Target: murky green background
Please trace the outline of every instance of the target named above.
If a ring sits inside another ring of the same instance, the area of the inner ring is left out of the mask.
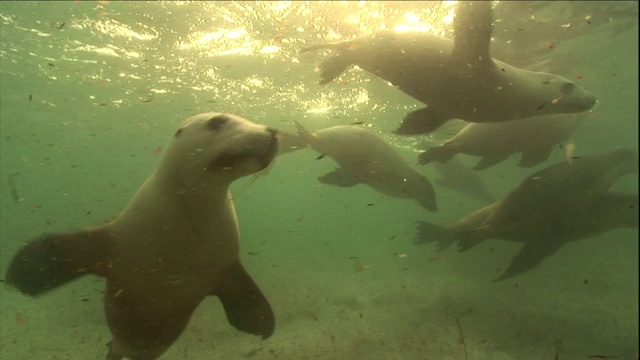
[[[354,37],[384,28],[416,28],[451,37],[453,4],[436,2],[158,2],[100,1],[10,2],[0,2],[0,269],[4,271],[13,253],[27,240],[43,232],[66,230],[96,224],[115,216],[157,164],[177,125],[191,115],[209,111],[227,112],[289,131],[295,118],[313,130],[361,120],[393,143],[408,161],[414,164],[418,142],[440,143],[458,130],[453,125],[426,137],[400,137],[390,134],[403,115],[420,104],[372,76],[353,68],[336,82],[321,88],[314,68],[323,55],[297,53],[304,45]],[[483,205],[449,189],[437,188],[439,213],[427,213],[412,202],[385,197],[364,186],[346,189],[323,186],[315,178],[335,168],[330,158],[316,160],[316,152],[300,151],[278,159],[270,173],[250,184],[246,178],[233,185],[242,238],[242,260],[274,306],[278,322],[275,336],[265,341],[237,332],[227,324],[217,299],[206,299],[183,335],[163,359],[465,359],[455,318],[460,320],[469,359],[553,359],[561,339],[561,359],[584,359],[593,354],[632,358],[638,342],[638,230],[618,230],[568,245],[531,272],[502,283],[491,283],[497,268],[506,266],[520,245],[490,239],[472,251],[461,253],[411,245],[416,219],[448,224]],[[496,7],[493,56],[517,66],[554,72],[579,82],[600,99],[593,112],[571,139],[579,156],[622,146],[638,149],[638,2],[499,2]],[[85,278],[34,301],[9,289],[0,289],[0,357],[8,359],[103,359],[109,337],[101,306],[102,279]],[[492,191],[500,196],[533,171],[565,158],[564,150],[556,150],[547,162],[535,169],[518,169],[515,157],[479,174]],[[613,188],[638,192],[637,175],[623,177]],[[418,168],[430,179],[436,174],[431,166]],[[460,156],[465,163],[474,164],[476,159]]]

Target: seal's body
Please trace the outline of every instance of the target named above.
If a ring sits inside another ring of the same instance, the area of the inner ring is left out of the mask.
[[[432,212],[437,211],[436,195],[433,187],[429,180],[412,167],[386,142],[372,131],[356,126],[336,126],[312,132],[308,131],[300,123],[295,122],[299,134],[284,134],[283,142],[296,144],[296,148],[310,147],[323,156],[331,157],[339,166],[337,169],[318,178],[324,184],[343,187],[350,187],[360,184],[365,184],[386,195],[393,197],[407,199],[413,199],[425,209]]]
[[[500,123],[471,123],[462,128],[458,133],[441,145],[428,148],[426,152],[419,155],[419,163],[423,165],[433,162],[445,163],[459,153],[468,155],[482,157],[472,169],[477,170],[483,170],[499,163],[516,153],[520,153],[521,157],[518,166],[526,168],[533,167],[547,160],[555,146],[567,140],[570,136],[579,126],[586,116],[587,112],[576,114],[557,114]]]
[[[457,118],[470,122],[501,122],[548,114],[581,112],[590,109],[596,102],[595,97],[569,80],[558,75],[524,70],[492,58],[489,50],[492,31],[492,10],[490,1],[464,1],[458,3],[457,13],[454,22],[456,39],[452,40],[421,32],[407,32],[383,31],[352,40],[312,46],[301,50],[307,52],[319,49],[330,49],[336,51],[335,55],[322,62],[320,66],[322,80],[319,84],[326,84],[338,76],[350,66],[355,65],[387,81],[408,95],[429,106],[407,114],[398,130],[397,134],[417,134],[431,132],[450,119]]]
[[[493,238],[524,243],[521,250],[498,280],[502,280],[518,275],[534,268],[568,242],[592,237],[615,228],[638,228],[638,194],[621,193],[608,190],[621,176],[638,171],[638,162],[636,154],[630,150],[620,148],[606,153],[582,157],[574,160],[570,159],[550,166],[528,177],[512,190],[501,200],[480,209],[450,226],[442,227],[426,222],[418,222],[419,235],[415,242],[419,244],[437,241],[441,250],[456,241],[460,250],[466,250],[489,238]]]
[[[106,277],[105,308],[107,321],[113,336],[107,360],[133,359],[138,360],[155,360],[165,352],[181,334],[195,309],[205,297],[212,295],[220,297],[229,321],[237,329],[266,338],[274,332],[274,315],[267,300],[239,261],[238,226],[228,187],[235,179],[266,169],[278,151],[275,131],[230,114],[206,113],[191,117],[180,126],[155,172],[147,179],[125,208],[115,219],[100,227],[73,232],[45,235],[26,245],[14,258],[7,273],[7,283],[32,296],[39,295],[84,274],[89,273]]]

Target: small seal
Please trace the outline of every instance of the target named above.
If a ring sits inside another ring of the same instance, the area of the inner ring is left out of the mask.
[[[294,122],[298,130],[297,134],[282,134],[283,153],[306,147],[310,147],[322,155],[318,158],[331,157],[339,166],[336,170],[317,178],[320,182],[330,185],[344,187],[350,187],[360,184],[365,184],[386,195],[397,198],[412,199],[428,211],[433,212],[437,211],[436,195],[433,187],[429,180],[412,167],[387,143],[373,132],[358,126],[336,126],[312,132],[303,127],[300,123]]]

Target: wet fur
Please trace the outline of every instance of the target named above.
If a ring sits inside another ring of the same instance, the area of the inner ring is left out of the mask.
[[[8,284],[31,296],[38,296],[85,274],[91,274],[106,277],[106,287],[104,304],[107,322],[112,334],[107,360],[133,359],[138,360],[154,360],[161,356],[183,332],[194,310],[208,296],[217,296],[223,305],[229,323],[239,330],[267,338],[274,332],[275,322],[271,307],[259,288],[244,269],[239,259],[239,238],[236,216],[229,190],[230,184],[238,178],[255,173],[267,167],[276,155],[278,146],[275,131],[230,114],[204,113],[186,120],[176,132],[158,167],[140,188],[123,211],[112,221],[102,226],[72,232],[44,235],[30,242],[15,255],[9,266],[6,279]]]

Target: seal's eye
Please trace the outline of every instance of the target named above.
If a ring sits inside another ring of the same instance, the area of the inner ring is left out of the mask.
[[[572,93],[575,88],[576,87],[574,83],[570,82],[566,82],[568,83],[564,83],[561,88],[561,92],[564,94],[568,94]]]
[[[176,138],[182,133],[183,129],[181,128],[179,129],[175,132],[174,137],[176,137]]]
[[[223,115],[220,115],[213,117],[207,121],[206,127],[211,130],[218,130],[222,128],[229,120],[228,116]]]

